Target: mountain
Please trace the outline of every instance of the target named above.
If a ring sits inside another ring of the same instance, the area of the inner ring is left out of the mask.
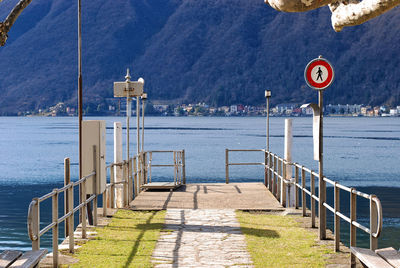
[[[400,59],[398,55],[400,40],[400,7],[360,26],[348,28],[339,33],[334,32],[330,25],[330,12],[327,7],[305,13],[280,13],[265,5],[262,0],[140,0],[83,1],[83,67],[84,105],[104,104],[106,98],[113,98],[113,81],[123,81],[127,68],[131,69],[132,79],[143,77],[150,100],[169,102],[195,102],[204,101],[213,105],[236,104],[264,104],[264,89],[272,90],[272,104],[284,102],[307,102],[316,100],[317,93],[306,86],[303,75],[306,64],[312,59],[322,55],[332,63],[335,69],[335,81],[325,94],[325,103],[351,103],[400,105]],[[77,106],[77,1],[48,0],[34,0],[23,12],[10,32],[6,46],[0,48],[0,114],[4,115],[47,107],[62,101],[72,106]],[[0,19],[4,19],[17,0],[0,2]]]

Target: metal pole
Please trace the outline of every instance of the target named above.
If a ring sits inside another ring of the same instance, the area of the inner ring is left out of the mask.
[[[142,139],[141,150],[143,153],[144,149],[144,126],[145,110],[145,105],[146,99],[142,98],[142,127],[141,125],[142,129]]]
[[[137,153],[139,156],[140,150],[140,103],[139,96],[137,96],[136,99],[136,110],[137,126]]]
[[[321,240],[326,239],[326,209],[324,205],[326,198],[326,186],[325,182],[323,178],[323,91],[319,89],[319,107],[320,111],[319,138],[319,239]]]
[[[131,98],[127,97],[126,112],[126,127],[127,131],[126,134],[127,152],[126,159],[129,160],[130,154],[130,125],[131,107]]]
[[[81,24],[81,0],[78,0],[78,110],[79,132],[79,179],[83,178],[82,177],[82,53]],[[81,222],[87,219],[82,219],[83,212],[82,214],[83,207],[82,209],[81,207],[80,218],[80,222]],[[80,184],[79,189],[80,187],[80,192],[82,192],[82,188]]]
[[[267,151],[269,151],[269,97],[267,97],[267,146],[266,144],[267,148]]]
[[[126,122],[127,134],[126,138],[127,144],[126,143],[127,149],[127,161],[129,161],[130,155],[129,148],[130,140],[129,142],[130,132],[130,125],[129,127],[131,112],[131,99],[129,96],[129,94],[127,94],[126,105]],[[129,92],[129,86],[130,78],[129,67],[127,70],[127,73],[125,77],[126,79],[126,91]]]

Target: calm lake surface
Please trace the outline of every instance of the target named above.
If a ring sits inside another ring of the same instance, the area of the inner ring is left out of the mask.
[[[63,162],[65,157],[71,157],[72,179],[77,181],[78,165],[78,118],[0,117],[0,250],[11,249],[29,250],[31,246],[26,229],[26,219],[28,206],[33,197],[38,197],[63,184]],[[379,242],[379,247],[391,246],[400,248],[400,118],[342,118],[326,117],[324,121],[324,174],[329,178],[367,193],[374,193],[381,199],[384,213],[384,230]],[[148,117],[145,123],[145,150],[157,150],[186,149],[187,183],[204,182],[225,182],[225,148],[236,149],[258,149],[265,148],[265,117]],[[314,170],[318,170],[318,163],[313,160],[312,118],[293,118],[293,160]],[[270,118],[270,150],[283,157],[284,118]],[[231,182],[263,182],[263,169],[258,166],[253,167],[231,167]],[[125,125],[125,117],[111,117],[95,118],[84,118],[90,120],[107,120],[107,145],[106,159],[109,164],[113,159],[113,122],[118,121]],[[232,154],[231,161],[263,162],[263,153]],[[153,177],[160,180],[170,179],[173,174],[171,168],[153,169]],[[367,209],[360,201],[358,215],[360,222],[369,227]],[[50,203],[42,205],[43,228],[50,217]],[[131,129],[131,151],[136,151],[136,131]],[[368,239],[358,231],[359,235],[358,245],[368,247]],[[342,223],[343,241],[348,240],[348,224]],[[42,238],[42,246],[50,248],[51,235]],[[348,210],[348,197],[342,192],[343,198],[342,207],[344,211]],[[165,163],[168,159],[153,159]],[[131,126],[135,127],[135,120],[131,120]],[[333,195],[328,188],[328,197]]]

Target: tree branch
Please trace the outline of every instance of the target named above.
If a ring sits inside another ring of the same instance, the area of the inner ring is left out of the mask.
[[[264,0],[265,3],[268,4],[273,8],[279,11],[290,12],[302,12],[312,10],[332,3],[338,1],[336,0]]]
[[[346,4],[342,2],[331,5],[330,6],[332,13],[331,19],[333,28],[337,32],[341,31],[344,28],[342,27],[359,25],[380,15],[386,12],[400,4],[400,0],[364,0],[360,2],[354,1]]]
[[[8,33],[11,28],[23,10],[30,4],[32,0],[20,0],[7,17],[4,22],[0,22],[0,46],[4,46],[8,37]]]
[[[334,30],[338,32],[347,26],[353,26],[361,24],[378,16],[386,12],[400,4],[400,0],[326,0],[264,0],[265,3],[270,5],[273,8],[279,11],[290,12],[302,12],[314,9],[327,5],[331,8],[332,15],[331,19]]]

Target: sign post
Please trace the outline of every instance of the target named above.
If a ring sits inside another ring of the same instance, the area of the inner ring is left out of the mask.
[[[127,150],[128,172],[128,177],[131,173],[130,168],[130,152],[129,147],[130,139],[129,141],[130,133],[130,127],[131,107],[131,102],[133,97],[136,97],[138,101],[138,98],[143,95],[144,78],[139,78],[138,81],[130,81],[131,75],[130,77],[129,69],[127,69],[127,73],[125,77],[127,81],[121,82],[114,82],[114,97],[126,97],[127,104],[126,105],[126,122],[127,134],[126,139],[127,145]],[[138,120],[137,128],[138,136],[138,143],[137,145],[139,154],[139,118],[140,114],[136,113],[136,116]],[[137,106],[139,103],[137,100]]]
[[[305,69],[304,74],[305,80],[308,86],[318,91],[319,101],[318,106],[315,104],[309,104],[301,106],[303,107],[309,107],[313,108],[314,115],[313,122],[314,155],[314,160],[319,160],[319,239],[321,240],[326,239],[326,208],[323,206],[326,201],[326,184],[323,175],[323,91],[332,84],[334,77],[334,71],[332,65],[325,59],[321,56],[309,62]]]

